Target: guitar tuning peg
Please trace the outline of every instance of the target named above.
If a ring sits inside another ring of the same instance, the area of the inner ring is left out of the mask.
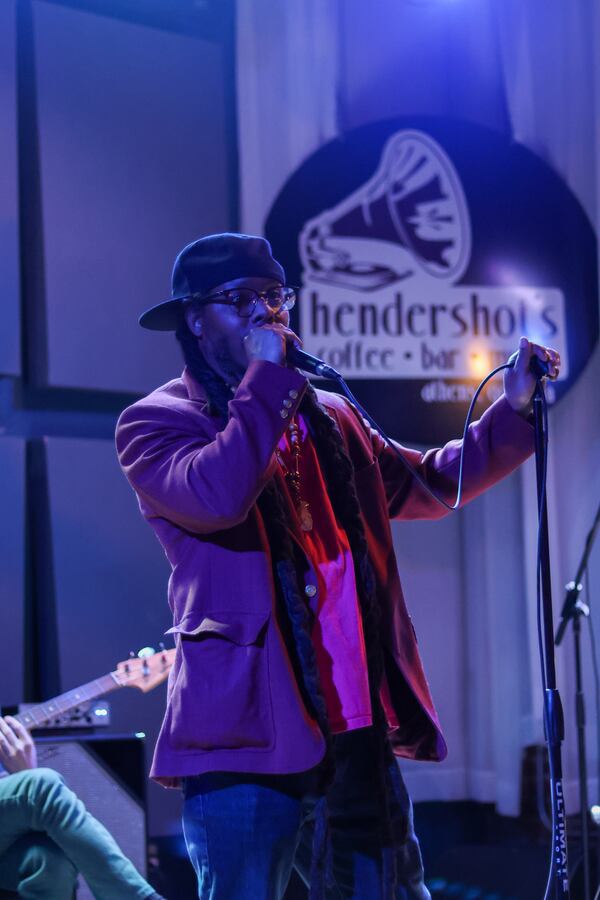
[[[165,646],[164,642],[160,641],[159,644],[160,651],[163,652],[165,651]]]
[[[136,655],[134,651],[130,651],[129,653],[129,657],[133,659],[134,658],[136,658]]]

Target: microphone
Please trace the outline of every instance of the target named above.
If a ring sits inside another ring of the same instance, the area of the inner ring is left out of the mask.
[[[539,379],[549,375],[550,367],[550,363],[546,360],[542,360],[534,353],[529,360],[529,371]],[[509,357],[507,363],[507,367],[514,368],[516,361],[518,350]]]
[[[322,360],[302,350],[293,343],[288,343],[286,351],[286,359],[294,366],[306,372],[328,378],[336,379],[340,379],[340,374],[333,368],[329,366]]]

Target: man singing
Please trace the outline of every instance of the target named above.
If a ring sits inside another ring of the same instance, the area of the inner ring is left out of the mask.
[[[124,411],[116,429],[120,463],[173,568],[168,588],[178,652],[169,680],[167,707],[152,766],[152,777],[166,785],[184,788],[184,836],[198,877],[199,897],[216,900],[280,900],[295,866],[315,898],[428,898],[410,804],[395,758],[443,760],[446,748],[423,670],[396,569],[389,518],[436,519],[445,513],[345,398],[316,389],[285,359],[289,347],[300,342],[289,328],[289,312],[296,298],[266,239],[238,234],[216,234],[192,242],[179,254],[172,274],[172,298],[146,311],[139,321],[146,328],[175,332],[187,364],[183,374]],[[516,365],[505,374],[504,393],[469,430],[465,449],[464,500],[471,499],[515,469],[533,450],[533,429],[527,420],[536,381],[528,370],[532,353],[549,362],[551,378],[558,376],[559,354],[521,339]],[[426,453],[400,448],[404,457],[434,491],[452,503],[456,492],[460,441]]]

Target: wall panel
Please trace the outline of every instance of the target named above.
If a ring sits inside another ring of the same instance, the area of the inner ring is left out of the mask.
[[[139,514],[134,495],[119,468],[112,443],[107,441],[68,439],[49,439],[48,444],[48,470],[62,687],[67,689],[109,671],[120,661],[144,645],[157,646],[172,621],[165,596],[169,567],[154,536]],[[165,685],[145,695],[130,689],[119,690],[111,695],[113,715],[112,730],[116,732],[145,731],[150,757],[162,717],[165,701]],[[153,786],[150,795],[149,834],[165,833],[178,830],[179,800],[177,794]],[[165,637],[167,647],[173,646],[172,639]]]
[[[224,49],[215,43],[42,2],[34,2],[34,14],[44,231],[50,384],[110,390],[144,391],[180,373],[179,351],[167,336],[142,333],[136,321],[140,311],[169,295],[171,265],[178,249],[204,232],[227,230],[230,205],[226,145]]]
[[[0,373],[17,375],[20,371],[19,288],[17,160],[16,52],[15,15],[15,0],[4,0],[0,5],[0,227]]]
[[[25,516],[24,441],[17,438],[1,438],[0,443],[0,631],[4,647],[0,653],[0,705],[11,705],[22,701],[24,684],[23,670],[24,612],[24,537]]]

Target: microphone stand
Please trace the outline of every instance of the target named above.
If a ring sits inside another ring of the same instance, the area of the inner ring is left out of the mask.
[[[596,532],[600,524],[600,505],[594,522],[587,536],[583,553],[574,580],[566,585],[566,595],[561,614],[561,620],[555,638],[555,646],[560,645],[570,621],[573,625],[575,656],[576,689],[575,698],[577,736],[579,788],[584,884],[584,900],[591,900],[591,884],[589,838],[589,808],[585,733],[586,721],[581,662],[581,618],[590,614],[589,607],[580,597],[583,587],[583,579],[588,563]]]
[[[560,697],[556,684],[548,527],[546,493],[547,437],[545,426],[543,386],[538,379],[533,402],[534,414],[535,451],[539,521],[539,570],[538,574],[541,584],[544,656],[544,721],[549,763],[552,816],[552,866],[545,897],[569,898],[569,885],[567,855],[567,836],[562,771],[561,744],[564,737],[564,719]]]

